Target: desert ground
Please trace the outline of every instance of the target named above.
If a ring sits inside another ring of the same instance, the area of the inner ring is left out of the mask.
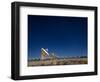
[[[87,64],[88,63],[87,58],[65,58],[67,59],[64,58],[62,59],[58,59],[50,60],[52,59],[44,60],[28,60],[28,66],[46,66],[59,65],[72,65],[83,64]]]

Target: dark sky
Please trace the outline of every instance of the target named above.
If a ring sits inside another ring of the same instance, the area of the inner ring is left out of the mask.
[[[87,55],[87,18],[83,17],[68,17],[60,16],[62,17],[56,16],[44,16],[32,15],[28,15],[28,58],[34,58],[39,57],[40,59],[41,49],[42,48],[47,48],[49,51],[49,53],[55,53],[57,55],[62,57],[67,56],[82,56]]]

